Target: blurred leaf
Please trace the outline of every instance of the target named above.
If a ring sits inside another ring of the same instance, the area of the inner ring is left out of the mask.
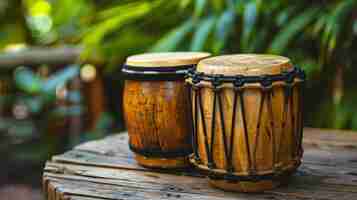
[[[113,125],[114,121],[113,122],[113,117],[107,113],[102,113],[100,116],[100,117],[97,123],[96,122],[96,126],[95,129],[101,131],[105,130],[109,128]]]
[[[345,22],[346,24],[346,19],[348,15],[352,13],[352,12],[356,7],[353,5],[357,3],[356,2],[355,0],[346,0],[338,3],[336,7],[334,9],[331,15],[329,15],[326,22],[327,22],[325,28],[322,39],[322,44],[326,47],[327,47],[328,56],[332,56],[331,55],[336,46],[338,37],[340,33],[341,30],[345,30],[342,27]]]
[[[205,0],[194,0],[195,2],[195,8],[194,13],[195,17],[200,17],[202,15],[206,5],[207,1]]]
[[[186,9],[190,4],[193,0],[181,0],[179,5],[180,7],[180,9]]]
[[[203,48],[208,37],[211,31],[214,26],[216,19],[216,18],[212,16],[206,18],[200,22],[195,33],[194,34],[193,39],[191,43],[191,51],[199,51],[203,50]]]
[[[121,15],[137,8],[141,8],[143,5],[148,6],[148,4],[149,2],[145,0],[138,0],[136,1],[135,1],[127,3],[123,3],[116,5],[110,7],[104,10],[99,12],[97,15],[98,20],[106,20],[106,19],[120,15]]]
[[[256,1],[250,1],[246,6],[244,10],[243,19],[242,31],[243,31],[242,35],[241,44],[242,44],[241,48],[243,49],[247,49],[250,42],[250,37],[256,22],[257,16],[258,15],[257,10],[258,12],[257,8]]]
[[[44,107],[45,101],[42,97],[43,96],[34,96],[36,97],[31,96],[27,96],[25,97],[24,98],[24,102],[27,107],[28,107],[30,112],[33,113],[37,114],[41,112],[43,107]]]
[[[334,128],[340,129],[348,126],[348,123],[351,118],[351,113],[349,109],[345,109],[347,108],[343,105],[341,104],[337,104],[339,105],[336,105],[335,110],[336,111],[335,114],[334,124]]]
[[[310,77],[314,74],[312,73],[319,72],[321,69],[321,65],[319,65],[317,60],[313,58],[305,58],[301,60],[303,61],[299,63],[299,66],[305,71],[308,78],[312,78]]]
[[[89,25],[94,17],[95,8],[92,1],[84,0],[78,0],[74,1],[70,0],[57,0],[55,1],[51,1],[53,11],[51,16],[53,20],[53,29],[51,32],[53,36],[51,37],[57,40],[65,40],[66,42],[73,41],[78,41],[82,36],[84,32],[88,29]]]
[[[65,83],[70,80],[79,75],[80,71],[80,69],[79,65],[71,65],[52,75],[51,76],[43,85],[43,92],[49,94],[53,94],[55,93],[57,88],[60,87],[64,86]]]
[[[234,10],[235,9],[237,0],[227,0],[226,3],[228,7],[228,9]]]
[[[354,19],[353,28],[354,35],[357,35],[357,18],[355,21]]]
[[[209,2],[211,2],[213,10],[217,13],[222,12],[222,9],[223,11],[225,1],[219,0],[212,0]]]
[[[62,0],[58,1],[54,1],[53,5],[54,11],[53,17],[55,25],[62,25],[72,22],[70,21],[75,19],[73,18],[78,16],[89,9],[90,5],[86,0],[75,0],[77,1],[69,0]]]
[[[254,39],[251,39],[251,41],[246,49],[243,49],[243,51],[248,52],[260,52],[264,50],[264,48],[267,43],[269,34],[269,30],[267,28],[263,28],[258,31],[257,32],[254,36]]]
[[[191,19],[189,19],[178,27],[174,29],[161,38],[151,49],[150,51],[158,52],[161,51],[172,51],[176,49],[178,45],[184,38],[193,28],[193,20]]]
[[[297,16],[292,19],[274,38],[274,39],[271,44],[269,50],[269,52],[278,54],[282,54],[283,52],[287,47],[296,35],[301,34],[304,29],[311,21],[315,18],[318,11],[318,8],[313,7],[305,10],[304,12]]]
[[[214,41],[213,50],[214,54],[218,54],[222,49],[224,47],[229,34],[233,29],[234,27],[235,16],[235,12],[232,10],[227,10],[220,16],[216,24],[215,37]]]
[[[327,17],[326,15],[322,15],[319,19],[318,18],[313,28],[313,33],[315,36],[319,36],[318,35],[323,29],[327,21]]]
[[[81,103],[82,99],[82,94],[81,96],[80,90],[72,90],[68,92],[67,100],[71,103],[77,103],[77,104]]]
[[[331,54],[335,48],[336,47],[337,39],[337,34],[335,34],[337,33],[333,34],[329,41],[328,46],[328,52]]]
[[[352,113],[351,127],[353,130],[357,130],[357,115],[354,111],[354,113]]]
[[[132,21],[144,16],[145,14],[149,13],[154,6],[161,1],[155,1],[154,3],[145,1],[129,9],[124,10],[116,15],[112,17],[110,17],[97,25],[84,37],[83,42],[87,48],[86,49],[82,56],[84,58],[88,57],[93,49],[91,48],[94,48],[99,45],[99,44],[102,40],[106,34],[120,28],[124,25],[127,24]]]
[[[295,12],[296,8],[296,6],[292,5],[294,6],[288,7],[285,9],[284,9],[279,13],[278,14],[276,20],[277,25],[280,27],[284,26],[287,22],[288,24],[289,17]]]
[[[57,107],[53,110],[51,114],[55,117],[63,117],[78,116],[82,115],[85,111],[85,108],[83,106],[79,105],[73,105],[71,106],[61,106]]]
[[[2,24],[0,30],[0,49],[6,48],[7,45],[12,44],[18,43],[19,44],[24,44],[26,41],[26,27],[24,27],[20,22],[16,22],[16,21],[9,24]]]
[[[9,131],[10,137],[18,139],[26,139],[30,138],[34,136],[35,130],[34,124],[29,121],[21,121],[11,120],[11,124],[9,127]]]
[[[20,67],[15,70],[14,77],[15,83],[17,87],[26,92],[33,94],[41,92],[42,86],[42,82],[43,84],[41,77],[33,72],[28,68],[24,67]]]

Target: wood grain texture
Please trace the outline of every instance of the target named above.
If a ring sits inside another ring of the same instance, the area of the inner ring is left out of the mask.
[[[133,80],[126,80],[125,82],[123,99],[124,117],[130,137],[130,143],[136,153],[135,158],[142,166],[153,168],[181,168],[189,166],[188,156],[192,149],[190,137],[190,129],[188,92],[185,86],[183,74],[181,80],[166,81],[158,80],[143,81]],[[186,65],[195,65],[200,60],[209,56],[209,53],[199,52],[166,52],[162,53],[148,53],[130,56],[125,63],[131,67],[146,67],[149,71],[151,67],[160,67],[167,68]]]
[[[235,54],[231,55],[225,55],[208,58],[200,61],[197,67],[197,71],[206,73],[207,74],[212,74],[235,75],[239,74],[244,75],[265,75],[278,74],[284,71],[291,69],[292,65],[290,59],[282,56],[261,54]]]
[[[124,114],[127,127],[130,137],[130,143],[137,149],[145,150],[146,149],[153,149],[158,151],[167,152],[181,150],[189,151],[191,149],[190,134],[188,114],[188,98],[186,89],[183,81],[144,81],[126,80],[124,90],[124,99],[123,101],[125,114]],[[187,157],[164,158],[152,158],[136,155],[138,162],[147,167],[160,167],[165,168],[180,167],[184,167],[188,165],[188,161]]]
[[[303,163],[299,170],[290,180],[290,184],[258,194],[249,194],[225,192],[211,187],[206,179],[190,169],[169,171],[153,170],[141,167],[134,159],[133,154],[127,147],[128,137],[126,133],[108,137],[102,140],[94,141],[83,144],[65,154],[56,156],[50,161],[46,163],[43,176],[43,190],[48,200],[95,200],[110,199],[114,200],[125,199],[133,200],[144,199],[207,199],[266,200],[270,199],[279,200],[308,200],[312,199],[319,200],[330,200],[337,199],[346,200],[357,199],[357,133],[329,130],[325,130],[306,128],[304,142],[305,153]],[[334,143],[333,139],[325,141],[325,137],[332,138],[338,138],[338,142]]]

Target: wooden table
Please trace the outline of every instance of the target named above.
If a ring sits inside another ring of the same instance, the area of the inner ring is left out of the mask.
[[[127,141],[127,134],[121,134],[108,137],[102,140],[85,143],[62,155],[55,156],[46,164],[43,176],[43,189],[47,199],[52,200],[73,199],[77,200],[118,199],[140,200],[145,199],[202,199],[221,200],[225,199],[244,200],[280,200],[284,199],[295,200],[305,200],[309,199],[328,200],[336,199],[343,200],[357,200],[357,133],[353,132],[305,128],[304,146],[305,150],[303,163],[289,185],[259,194],[247,194],[226,192],[210,187],[206,179],[193,170],[169,172],[154,171],[138,166],[128,148]]]

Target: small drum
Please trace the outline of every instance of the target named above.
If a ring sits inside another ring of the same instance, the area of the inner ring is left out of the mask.
[[[201,59],[209,56],[209,53],[191,52],[178,52],[176,53],[156,53],[136,55],[127,58],[126,64],[122,70],[126,78],[124,89],[124,98],[123,100],[124,116],[130,139],[129,145],[131,150],[135,153],[135,157],[138,163],[144,166],[154,168],[180,168],[188,166],[188,155],[192,153],[191,134],[191,130],[189,118],[188,94],[185,85],[184,77],[188,69],[194,67]]]
[[[190,160],[195,166],[208,174],[211,184],[219,188],[233,191],[256,192],[276,187],[294,172],[300,164],[303,152],[302,147],[303,116],[302,111],[302,94],[305,76],[301,69],[293,67],[288,58],[272,55],[243,54],[214,57],[202,60],[198,65],[196,70],[190,70],[186,82],[190,85],[191,91],[192,113],[194,129],[193,140],[193,153]]]

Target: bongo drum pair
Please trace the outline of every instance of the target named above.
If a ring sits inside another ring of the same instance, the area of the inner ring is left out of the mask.
[[[187,164],[184,160],[191,151],[190,162],[208,176],[212,185],[222,189],[235,191],[252,192],[262,191],[273,188],[286,181],[290,174],[294,172],[300,164],[302,155],[302,128],[303,124],[302,105],[302,95],[305,77],[301,70],[293,66],[288,58],[272,55],[246,54],[238,54],[201,59],[209,55],[202,56],[194,61],[201,60],[196,67],[189,67],[185,68],[187,90],[184,89],[183,79],[167,80],[165,83],[151,75],[151,82],[136,80],[128,80],[125,87],[124,104],[131,148],[137,154],[137,161],[144,166],[155,167],[181,167]],[[148,129],[146,124],[153,124],[153,116],[159,117],[154,120],[164,122],[165,126],[154,125],[155,128]],[[138,77],[135,70],[131,71],[127,66],[123,72]],[[156,76],[165,73],[173,73],[167,69],[155,72]],[[161,106],[154,106],[156,110],[146,108],[157,102],[161,102]],[[168,152],[174,152],[175,157],[170,157]],[[131,64],[131,58],[127,59],[127,65]],[[136,95],[142,95],[146,97],[136,96],[137,100],[133,100]],[[161,69],[157,64],[154,69]],[[178,152],[186,152],[183,154],[176,154]],[[156,157],[154,162],[152,156]]]

